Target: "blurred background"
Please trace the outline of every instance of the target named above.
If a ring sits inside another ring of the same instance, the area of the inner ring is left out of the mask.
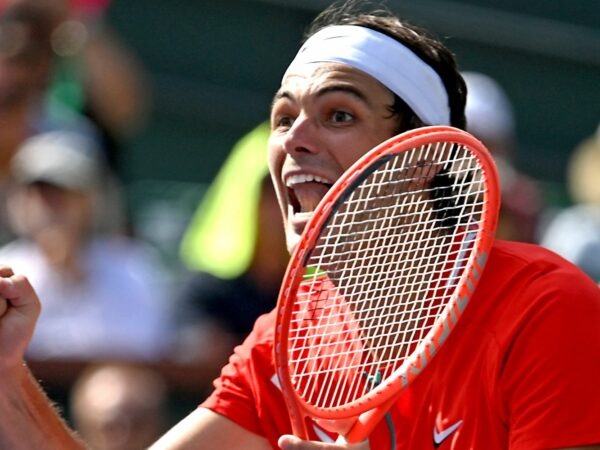
[[[183,210],[201,194],[202,185],[209,182],[237,139],[267,116],[271,98],[306,26],[316,13],[329,4],[327,0],[222,0],[218,2],[182,0],[172,4],[156,0],[114,0],[107,12],[107,19],[136,52],[148,72],[153,99],[148,123],[120,156],[123,176],[127,182],[130,201],[140,227],[152,222],[152,239],[169,239],[168,234],[177,232],[175,204]],[[441,0],[388,1],[390,7],[413,22],[425,26],[441,37],[456,54],[462,70],[481,72],[493,77],[504,89],[513,104],[518,145],[513,161],[520,171],[541,181],[545,204],[561,207],[570,202],[565,186],[565,168],[571,151],[582,138],[593,134],[600,120],[600,3],[595,0],[566,1],[472,0],[455,1]],[[148,204],[148,198],[155,200],[172,195],[179,200],[170,203],[171,225],[164,224],[161,218],[169,208]]]
[[[271,98],[308,22],[329,1],[247,0],[196,1],[182,0],[172,4],[156,0],[114,0],[108,11],[108,19],[143,61],[151,79],[153,95],[152,116],[147,126],[122,156],[125,176],[130,181],[148,179],[208,182],[237,138],[267,116]],[[415,23],[424,25],[443,38],[457,56],[462,69],[484,72],[496,79],[505,89],[514,104],[519,141],[518,164],[526,172],[549,183],[562,183],[568,154],[578,141],[596,129],[600,115],[600,4],[596,0],[560,1],[478,0],[421,0],[417,1],[388,1],[391,7]]]
[[[273,308],[287,259],[279,214],[264,159],[270,101],[311,20],[331,2],[319,0],[0,0],[0,260],[26,272],[39,292],[44,310],[27,362],[53,398],[96,450],[141,449],[202,400],[234,346],[247,334],[256,316]],[[499,236],[547,245],[575,262],[600,283],[600,2],[596,0],[461,0],[388,0],[387,5],[398,14],[438,35],[456,55],[469,87],[467,114],[471,131],[489,146],[498,163],[504,189]]]

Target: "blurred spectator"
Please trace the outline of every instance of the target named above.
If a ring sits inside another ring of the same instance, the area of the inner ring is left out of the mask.
[[[10,164],[13,156],[25,138],[32,133],[33,123],[32,117],[47,81],[52,59],[49,41],[50,41],[51,25],[38,7],[0,7],[0,210],[0,244],[6,243],[13,236],[8,227],[5,206],[5,199],[10,176]]]
[[[107,363],[91,366],[82,373],[73,386],[70,398],[70,412],[75,428],[92,450],[140,450],[146,448],[163,434],[168,424],[167,386],[160,374],[147,367],[121,363]]]
[[[91,120],[100,132],[103,150],[106,154],[109,165],[119,175],[118,162],[120,149],[144,125],[147,113],[149,92],[143,66],[132,50],[128,48],[103,17],[111,1],[103,0],[7,0],[14,7],[25,9],[36,9],[50,27],[48,46],[52,60],[51,69],[48,74],[44,91],[44,113],[54,121],[71,120],[73,116],[84,116]]]
[[[535,180],[518,171],[515,165],[515,159],[518,148],[513,107],[506,93],[496,80],[484,74],[475,72],[462,72],[467,86],[467,101],[466,106],[467,130],[482,141],[493,155],[498,168],[501,184],[502,202],[496,237],[503,239],[530,242],[537,242],[540,214],[543,208],[543,201],[540,187]]]
[[[600,283],[600,126],[595,134],[581,141],[572,152],[567,169],[567,186],[573,205],[558,213],[550,222],[542,236],[541,244],[555,251],[582,268],[587,274]]]
[[[268,123],[263,123],[242,138],[234,147],[206,194],[190,224],[181,246],[182,258],[194,273],[182,289],[179,307],[182,313],[180,352],[185,358],[205,358],[207,349],[200,342],[220,343],[218,350],[222,359],[228,356],[234,344],[239,343],[250,331],[256,318],[275,306],[281,281],[289,256],[287,252],[279,208],[269,175],[265,156],[270,129]]]
[[[56,20],[55,16],[46,5],[46,0],[34,1],[19,1],[11,0],[8,6],[0,4],[0,124],[0,203],[0,244],[4,244],[14,237],[7,225],[7,216],[5,208],[7,187],[10,183],[9,177],[12,157],[25,139],[32,135],[49,130],[70,128],[87,133],[94,139],[98,137],[98,131],[88,119],[64,108],[63,114],[52,114],[45,99],[55,66],[56,56],[52,49],[52,35]],[[124,218],[124,210],[120,218],[115,215],[111,220],[113,229],[123,228]],[[117,182],[105,185],[114,192],[113,203],[117,201],[119,187]]]
[[[0,249],[0,261],[27,275],[39,294],[42,304],[42,312],[28,354],[29,359],[68,358],[87,359],[116,357],[148,360],[161,358],[170,342],[171,332],[170,309],[160,266],[154,263],[154,254],[145,246],[131,239],[94,233],[98,218],[104,215],[102,179],[107,172],[101,161],[97,146],[86,135],[68,131],[54,131],[30,137],[14,157],[12,167],[16,186],[8,198],[8,210],[12,225],[19,238]]]
[[[105,16],[111,0],[43,0],[59,5],[65,12],[53,33],[53,49],[58,56],[56,67],[49,94],[50,105],[64,105],[90,118],[102,131],[103,145],[107,152],[109,166],[120,173],[119,161],[124,147],[146,123],[149,107],[150,91],[145,69],[137,54],[121,38],[115,29],[110,26]]]
[[[45,0],[36,1],[28,0],[12,1],[10,5],[0,9],[0,86],[0,113],[3,125],[0,130],[1,167],[7,174],[11,157],[24,139],[33,134],[56,128],[73,127],[77,128],[88,127],[90,133],[96,132],[90,122],[82,116],[72,112],[59,115],[51,114],[45,99],[56,64],[56,56],[52,49],[52,37],[55,18],[45,6]]]

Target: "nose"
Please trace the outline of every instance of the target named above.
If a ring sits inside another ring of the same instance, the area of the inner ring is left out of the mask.
[[[292,125],[285,135],[284,146],[287,153],[316,153],[318,150],[317,142],[318,132],[318,124],[308,116],[301,114],[294,121]]]

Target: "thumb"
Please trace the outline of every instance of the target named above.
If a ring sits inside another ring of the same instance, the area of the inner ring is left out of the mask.
[[[352,450],[369,450],[369,445],[367,440],[357,444],[345,444],[333,443],[335,444],[312,441],[305,441],[293,435],[282,435],[277,442],[281,450]]]
[[[283,435],[278,439],[278,444],[281,450],[309,450],[322,448],[312,445],[317,443],[304,441],[297,437],[292,435]]]

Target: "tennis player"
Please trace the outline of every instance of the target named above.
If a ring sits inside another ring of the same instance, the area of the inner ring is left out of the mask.
[[[349,449],[359,450],[418,449],[600,449],[600,289],[577,268],[549,251],[532,245],[500,241],[495,244],[473,299],[448,341],[417,380],[400,397],[367,441],[355,445],[336,444],[337,431],[344,431],[344,423],[309,423],[311,439],[305,442],[291,436],[290,423],[273,364],[274,314],[262,316],[243,345],[238,347],[216,383],[214,393],[155,444],[152,449],[228,449],[261,450],[281,448],[286,450]],[[326,10],[316,21],[310,36],[288,68],[272,104],[269,164],[284,218],[289,250],[293,250],[313,209],[331,185],[360,155],[396,133],[425,125],[444,124],[464,128],[465,86],[450,52],[438,41],[387,13],[360,15],[347,5]],[[14,449],[79,449],[85,446],[64,426],[21,361],[39,311],[39,302],[27,280],[4,267],[0,272],[0,295],[9,300],[9,307],[0,324],[0,447]]]

